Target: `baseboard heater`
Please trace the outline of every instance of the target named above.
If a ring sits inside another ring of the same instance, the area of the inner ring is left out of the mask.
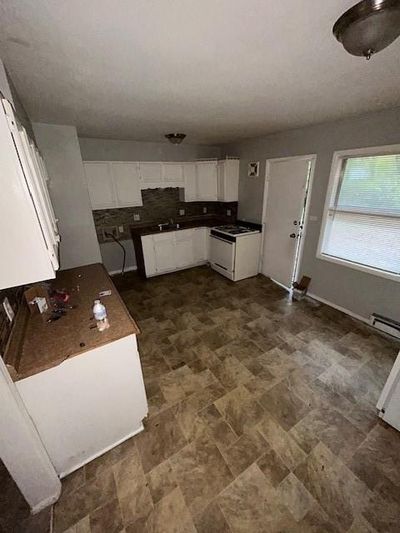
[[[395,337],[400,338],[400,322],[391,319],[378,314],[373,313],[371,316],[371,325],[380,330],[386,333]]]

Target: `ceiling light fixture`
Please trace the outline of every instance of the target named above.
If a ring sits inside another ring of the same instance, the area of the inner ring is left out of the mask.
[[[185,139],[186,135],[187,134],[181,133],[170,133],[165,135],[165,137],[173,144],[181,144],[184,139]]]
[[[368,61],[372,55],[382,50],[391,44],[400,34],[400,0],[362,0],[347,11],[337,20],[333,28],[333,33],[338,40],[350,54],[357,56],[364,56]]]

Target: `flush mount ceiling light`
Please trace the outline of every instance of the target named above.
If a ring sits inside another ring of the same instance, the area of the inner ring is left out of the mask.
[[[165,137],[173,144],[179,144],[185,139],[186,135],[187,134],[181,133],[170,133],[165,135]]]
[[[333,33],[338,40],[350,54],[358,56],[364,56],[368,61],[372,55],[382,50],[392,43],[400,34],[400,0],[363,0],[355,5],[343,14],[336,22],[333,28]]]

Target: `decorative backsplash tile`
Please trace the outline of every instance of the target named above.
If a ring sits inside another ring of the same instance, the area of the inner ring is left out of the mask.
[[[114,227],[123,226],[124,231],[119,233],[119,238],[124,239],[130,238],[130,233],[129,228],[133,225],[139,226],[150,225],[168,222],[171,218],[175,222],[184,221],[198,216],[209,215],[222,216],[227,217],[227,223],[236,221],[237,215],[237,202],[224,203],[222,202],[184,202],[180,200],[180,195],[179,188],[159,188],[157,189],[148,189],[142,190],[143,206],[139,207],[131,207],[115,209],[106,209],[93,211],[93,215],[99,242],[103,242],[103,229],[109,231]],[[184,210],[184,215],[179,214],[180,210]],[[231,212],[230,216],[227,216],[227,209]],[[135,215],[139,215],[140,220],[136,220]]]

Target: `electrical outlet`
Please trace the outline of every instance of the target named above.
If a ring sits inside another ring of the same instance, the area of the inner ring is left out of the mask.
[[[118,230],[117,226],[111,226],[109,227],[103,227],[103,237],[105,241],[111,241],[113,240],[111,236],[109,235],[111,235],[116,238],[118,238]]]
[[[140,214],[138,213],[134,213],[133,218],[134,221],[140,221]]]
[[[118,226],[118,232],[121,234],[125,233],[124,232],[124,227],[125,226],[122,225]]]
[[[179,214],[180,216],[184,216],[185,214],[185,209],[179,209]]]
[[[203,214],[207,214],[207,207],[203,207]]]
[[[227,209],[226,212],[227,216],[231,216],[232,212],[231,213],[231,209]]]

